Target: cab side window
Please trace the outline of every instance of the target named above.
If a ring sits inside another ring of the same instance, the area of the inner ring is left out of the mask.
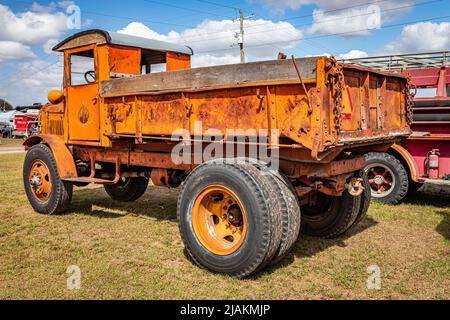
[[[87,51],[81,52],[70,55],[70,81],[72,86],[79,86],[97,82],[95,68],[94,50],[89,50]]]

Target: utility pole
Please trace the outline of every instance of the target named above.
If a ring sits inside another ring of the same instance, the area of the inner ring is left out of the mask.
[[[245,63],[245,59],[244,40],[244,15],[243,10],[241,10],[239,11],[240,17],[240,36],[238,40],[240,48],[240,57],[241,63]]]
[[[238,44],[240,48],[240,59],[241,63],[245,63],[246,61],[245,51],[244,38],[244,31],[245,25],[244,23],[246,19],[250,19],[254,17],[254,14],[249,15],[251,16],[245,17],[242,9],[240,9],[239,12],[240,32],[236,32],[235,37],[237,40]],[[234,43],[233,47],[237,45],[235,44]],[[233,21],[236,22],[236,20]]]

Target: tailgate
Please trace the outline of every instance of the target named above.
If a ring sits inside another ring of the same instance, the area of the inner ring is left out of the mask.
[[[393,140],[407,136],[411,133],[410,126],[412,122],[412,110],[413,98],[410,88],[410,84],[407,77],[403,75],[390,74],[367,69],[351,65],[344,65],[343,72],[344,85],[342,97],[342,103],[340,121],[340,128],[338,136],[338,142],[343,144],[366,143],[372,141]]]

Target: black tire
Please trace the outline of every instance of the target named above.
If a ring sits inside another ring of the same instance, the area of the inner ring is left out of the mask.
[[[73,183],[62,181],[59,175],[55,158],[50,148],[46,145],[42,144],[38,144],[29,149],[25,158],[23,173],[24,188],[29,201],[34,210],[35,211],[41,214],[53,215],[54,214],[60,214],[66,211],[70,205],[72,199],[73,189]],[[50,196],[48,200],[42,201],[38,199],[32,190],[32,187],[29,180],[30,174],[33,164],[37,160],[44,162],[50,173],[50,177],[48,177],[52,184]]]
[[[301,226],[301,211],[297,197],[291,183],[287,178],[281,177],[282,173],[279,173],[274,177],[277,185],[278,191],[282,198],[282,220],[283,232],[280,247],[272,264],[276,264],[283,260],[290,252],[299,238]]]
[[[366,155],[366,171],[370,179],[371,170],[378,168],[381,170],[386,170],[390,180],[392,180],[392,185],[386,192],[378,193],[375,189],[374,184],[371,185],[372,195],[373,200],[383,203],[393,205],[398,204],[407,196],[410,186],[408,173],[402,163],[395,157],[386,153],[370,153]]]
[[[349,194],[346,190],[342,197],[337,197],[329,196],[319,192],[317,192],[317,197],[318,197],[316,206],[302,206],[302,225],[301,232],[310,236],[327,238],[328,239],[336,238],[347,232],[356,220],[360,213],[361,197],[355,197]]]
[[[372,200],[370,184],[366,173],[364,171],[362,175],[363,180],[363,184],[364,190],[361,196],[360,195],[361,200],[359,212],[354,223],[352,225],[347,231],[347,233],[352,231],[353,230],[362,222],[363,222],[366,217]]]
[[[260,170],[264,171],[272,182],[276,189],[275,195],[279,198],[280,206],[280,212],[282,227],[282,235],[281,242],[272,264],[276,264],[283,260],[286,255],[292,250],[299,237],[301,225],[301,211],[295,190],[290,180],[281,172],[272,170],[262,161],[252,160],[252,163]]]
[[[280,245],[282,230],[278,197],[274,197],[275,191],[270,180],[260,171],[251,164],[226,160],[216,160],[205,163],[194,170],[186,180],[179,198],[177,211],[181,236],[185,245],[187,253],[197,265],[211,271],[228,275],[239,278],[249,277],[262,269],[272,261]],[[192,219],[194,203],[200,194],[207,188],[214,185],[223,186],[233,191],[240,199],[246,212],[247,234],[241,246],[234,253],[227,255],[219,255],[215,254],[202,245],[194,230]]]
[[[147,189],[149,184],[149,179],[144,177],[140,177],[138,178],[125,178],[120,180],[118,184],[114,185],[105,185],[105,190],[107,193],[113,200],[121,202],[132,202],[137,200],[143,196]]]

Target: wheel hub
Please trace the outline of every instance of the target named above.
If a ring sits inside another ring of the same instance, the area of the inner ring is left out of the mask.
[[[385,180],[384,179],[381,175],[377,175],[374,179],[375,184],[380,185],[382,185],[383,184]]]
[[[51,193],[52,185],[50,177],[50,172],[48,168],[44,162],[40,160],[36,160],[33,164],[30,171],[29,180],[32,191],[38,200],[43,202],[47,201],[50,197]]]
[[[376,198],[380,198],[385,197],[392,193],[394,189],[396,184],[395,180],[395,176],[393,172],[390,168],[383,164],[374,164],[366,169],[368,175],[370,186],[371,186],[372,196]]]
[[[205,189],[197,198],[194,204],[192,212],[192,221],[195,233],[197,237],[204,247],[215,254],[223,256],[229,255],[237,251],[243,244],[247,231],[245,210],[240,200],[232,190],[222,186],[212,186]]]

